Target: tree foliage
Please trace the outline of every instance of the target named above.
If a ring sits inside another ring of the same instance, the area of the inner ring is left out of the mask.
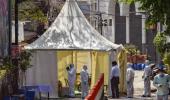
[[[118,2],[123,2],[129,4],[130,4],[135,1],[133,0],[118,0]]]
[[[166,42],[166,35],[170,35],[170,8],[169,10],[170,4],[170,0],[134,0],[140,2],[142,6],[141,5],[141,9],[145,10],[147,15],[148,15],[147,22],[149,24],[157,24],[157,22],[159,22],[167,27],[166,28],[163,33],[157,33],[156,38],[155,36],[153,43],[154,41],[154,44],[159,52],[164,61],[164,63],[170,65],[170,53],[166,51],[170,49],[169,43],[168,45]]]
[[[19,63],[20,65],[20,69],[24,72],[29,68],[31,67],[31,62],[32,52],[27,50],[26,52],[25,50],[21,52],[20,55]]]
[[[170,52],[166,52],[164,55],[164,59],[163,60],[166,65],[167,63],[170,68]]]
[[[135,54],[140,53],[139,49],[137,49],[137,47],[135,45],[131,44],[126,44],[128,45],[124,45],[125,49],[127,50],[128,54],[133,55],[137,55]]]
[[[170,52],[166,52],[164,55],[163,62],[165,63],[167,70],[166,70],[169,75],[170,73]]]
[[[166,52],[169,48],[170,50],[170,45],[166,43],[166,35],[170,35],[170,8],[169,10],[170,4],[170,0],[120,0],[118,1],[130,3],[135,2],[139,2],[141,5],[140,9],[145,11],[147,13],[145,13],[147,17],[146,23],[147,25],[145,26],[150,25],[155,25],[159,22],[163,25],[167,26],[166,27],[166,29],[161,33],[157,33],[156,37],[155,37],[153,42],[156,47],[158,51],[161,55],[162,59],[164,56],[165,58],[169,57],[167,53]]]
[[[36,5],[34,1],[32,0],[26,0],[20,3],[19,4],[19,19],[22,20],[32,20],[40,22],[46,22],[47,20],[47,16],[45,11],[43,11],[43,10],[40,6]]]
[[[2,65],[0,66],[0,70],[6,70],[8,72],[15,67],[12,66],[11,60],[9,56],[6,57],[5,56],[2,60]]]
[[[163,57],[166,50],[166,37],[164,33],[157,33],[156,37],[155,37],[153,42],[157,49],[157,50],[161,55],[161,57]]]
[[[170,4],[170,0],[134,0],[140,2],[142,4],[141,9],[145,10],[148,15],[148,20],[147,18],[148,23],[150,23],[157,24],[155,23],[160,22],[168,27],[167,28],[165,31],[165,34],[170,35],[170,8],[169,10]]]
[[[141,4],[141,5],[140,9],[145,10],[148,18],[147,19],[147,24],[156,24],[157,22],[161,22],[161,24],[163,24],[167,26],[166,31],[165,29],[165,34],[170,35],[170,8],[169,10],[170,4],[170,0],[118,0],[121,2],[125,2],[129,3],[134,2],[140,2]]]
[[[64,1],[60,1],[60,3],[55,2],[55,4],[53,4],[53,0],[40,0],[42,1],[38,0],[19,0],[19,20],[31,20],[44,23],[45,22],[47,22],[51,16],[56,15],[53,17],[56,17],[61,9],[63,5]],[[13,3],[14,5],[14,2]],[[14,6],[13,7],[14,9]]]

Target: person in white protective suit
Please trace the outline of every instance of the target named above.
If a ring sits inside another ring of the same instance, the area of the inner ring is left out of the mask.
[[[134,90],[134,85],[133,85],[135,73],[133,69],[132,68],[132,64],[131,63],[127,63],[127,71],[126,76],[127,90],[127,97],[129,98],[133,98]]]
[[[158,74],[154,77],[153,84],[157,89],[157,100],[168,100],[169,88],[170,79],[168,74],[165,74],[163,68],[159,68],[158,73]]]
[[[144,72],[142,77],[144,80],[144,95],[143,93],[142,97],[150,97],[151,95],[151,88],[150,84],[151,86],[150,82],[150,78],[152,74],[152,69],[149,65],[149,61],[147,60],[145,61],[145,65]]]
[[[87,70],[87,66],[85,65],[84,65],[80,74],[81,76],[81,90],[82,94],[81,94],[83,99],[88,95],[89,83],[88,85],[89,74]]]
[[[66,71],[68,71],[68,77],[69,91],[69,95],[70,97],[74,97],[75,96],[74,89],[76,77],[76,67],[75,69],[74,64],[70,64],[70,68]]]

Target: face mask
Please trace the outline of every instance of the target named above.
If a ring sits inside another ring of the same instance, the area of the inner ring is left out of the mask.
[[[160,73],[160,77],[164,77],[164,74],[162,73]]]

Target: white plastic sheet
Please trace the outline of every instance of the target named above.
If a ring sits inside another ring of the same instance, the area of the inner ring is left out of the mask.
[[[50,93],[50,97],[55,98],[59,97],[58,96],[58,79],[57,74],[58,76],[57,71],[57,62],[56,51],[37,51],[35,52],[34,52],[32,60],[32,67],[27,70],[26,75],[26,85],[30,86],[43,85],[48,85],[52,87],[52,91]]]

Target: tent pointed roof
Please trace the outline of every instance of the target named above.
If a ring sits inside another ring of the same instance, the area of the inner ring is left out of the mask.
[[[62,9],[60,13],[53,23],[42,36],[32,43],[26,46],[25,45],[25,49],[49,49],[64,50],[68,49],[89,50],[103,50],[107,51],[112,49],[116,49],[122,46],[115,44],[114,44],[102,36],[92,27],[86,19],[82,12],[78,6],[77,2],[74,0],[66,0],[66,2]]]

